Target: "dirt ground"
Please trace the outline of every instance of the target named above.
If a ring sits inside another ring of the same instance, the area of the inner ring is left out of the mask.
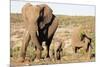
[[[18,59],[20,51],[20,48],[22,44],[23,35],[25,30],[23,21],[21,17],[21,15],[17,14],[11,14],[11,37],[10,52],[11,66],[24,65],[31,65],[46,64],[54,64],[71,63],[84,62],[88,62],[92,61],[91,62],[95,61],[95,56],[93,56],[90,60],[90,57],[92,54],[95,55],[95,17],[89,16],[60,16],[60,15],[56,17],[59,18],[59,27],[58,27],[56,32],[53,38],[53,40],[51,44],[52,46],[55,42],[54,39],[58,39],[62,40],[63,45],[62,43],[63,50],[61,58],[61,60],[44,59],[41,59],[41,61],[37,63],[36,63],[32,60],[30,62],[26,60],[24,63],[20,63],[15,61]],[[92,49],[90,53],[85,53],[81,52],[77,54],[74,53],[72,49],[71,42],[71,34],[73,33],[71,33],[74,28],[75,27],[83,24],[85,24],[85,28],[88,32],[89,30],[89,36],[93,39],[92,43],[94,44],[92,44],[94,48]],[[33,59],[34,57],[34,46],[32,47],[31,48],[32,44],[30,44],[27,50],[27,57],[30,59]],[[42,52],[44,54],[45,52],[46,51]]]

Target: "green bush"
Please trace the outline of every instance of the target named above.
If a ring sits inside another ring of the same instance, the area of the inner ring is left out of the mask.
[[[28,46],[26,54],[26,57],[29,57],[32,61],[35,57],[35,51],[33,46],[32,45],[32,44]]]
[[[10,57],[11,55],[14,59],[15,58],[19,57],[20,51],[20,47],[14,47],[16,48],[12,48],[10,49],[11,53],[10,51]]]

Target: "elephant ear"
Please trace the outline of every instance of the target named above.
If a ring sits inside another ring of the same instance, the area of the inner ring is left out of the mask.
[[[39,8],[41,9],[40,14],[40,15],[37,22],[38,22],[38,25],[40,29],[43,29],[45,27],[45,23],[43,23],[44,19],[44,7]]]
[[[41,9],[39,18],[38,22],[39,20],[39,25],[40,29],[42,29],[46,26],[45,25],[50,23],[52,19],[53,15],[52,12],[53,12],[51,8],[47,5],[45,4],[41,4],[40,6],[41,8],[39,9]]]
[[[44,14],[43,12],[44,16],[44,22],[43,20],[44,24],[47,24],[51,22],[49,21],[51,21],[53,16],[52,12],[53,12],[51,8],[49,6],[45,5],[44,8]]]

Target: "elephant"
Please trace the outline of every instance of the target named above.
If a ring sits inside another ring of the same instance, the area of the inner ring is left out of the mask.
[[[73,29],[71,41],[72,41],[72,47],[74,52],[77,53],[78,50],[82,48],[83,50],[84,48],[85,52],[88,52],[90,48],[91,49],[92,48],[93,49],[91,42],[92,42],[92,38],[91,38],[88,36],[87,35],[82,29],[83,28],[77,27]]]
[[[60,39],[56,39],[52,41],[54,41],[54,43],[50,45],[50,57],[56,60],[60,60],[61,58],[61,54],[63,50],[62,47],[62,41]]]
[[[49,58],[49,48],[53,37],[56,30],[58,26],[58,21],[55,15],[54,15],[52,10],[48,5],[44,4],[37,5],[33,5],[29,3],[27,3],[27,5],[26,3],[22,9],[22,17],[24,22],[25,28],[25,32],[23,33],[25,33],[23,38],[21,50],[20,55],[20,60],[22,63],[25,59],[26,51],[29,44],[29,41],[33,41],[32,42],[35,46],[36,51],[35,52],[37,61],[38,60],[42,59],[41,58],[41,52],[43,49],[42,44],[45,40],[46,44],[47,50],[46,49],[47,53],[46,57]]]

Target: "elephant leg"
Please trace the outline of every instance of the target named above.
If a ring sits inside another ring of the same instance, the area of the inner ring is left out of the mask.
[[[60,48],[57,48],[55,51],[55,60],[60,60]]]
[[[46,44],[46,49],[47,53],[46,58],[50,58],[49,54],[49,50],[50,44]]]
[[[28,31],[26,31],[23,39],[22,44],[20,56],[20,60],[24,61],[26,53],[27,47],[29,43],[30,39],[30,36]]]
[[[77,53],[77,47],[75,47],[75,53]]]
[[[60,51],[58,51],[57,50],[56,55],[57,60],[60,60]]]
[[[53,48],[51,51],[50,49],[50,58],[53,59],[55,58],[54,54],[55,56],[55,52]]]
[[[88,52],[90,47],[90,43],[87,44],[86,52]]]
[[[35,48],[35,59],[41,59],[41,53],[42,53],[40,49],[39,48],[38,49],[36,45]],[[42,46],[42,41],[38,38],[40,46],[41,44]],[[42,50],[43,50],[43,49],[42,48]]]
[[[47,40],[46,43],[47,53],[46,58],[50,58],[49,54],[49,50],[52,39],[52,36],[49,40],[48,38],[48,42]]]
[[[41,59],[41,50],[37,48],[36,51],[36,59]]]
[[[33,43],[36,47],[36,58],[39,59],[40,59],[41,55],[41,50],[43,50],[42,46],[39,42],[38,38],[37,38],[36,34],[32,33],[30,33],[31,35],[31,39]]]
[[[39,49],[35,46],[35,55],[34,62],[39,62],[41,58],[41,50]]]

